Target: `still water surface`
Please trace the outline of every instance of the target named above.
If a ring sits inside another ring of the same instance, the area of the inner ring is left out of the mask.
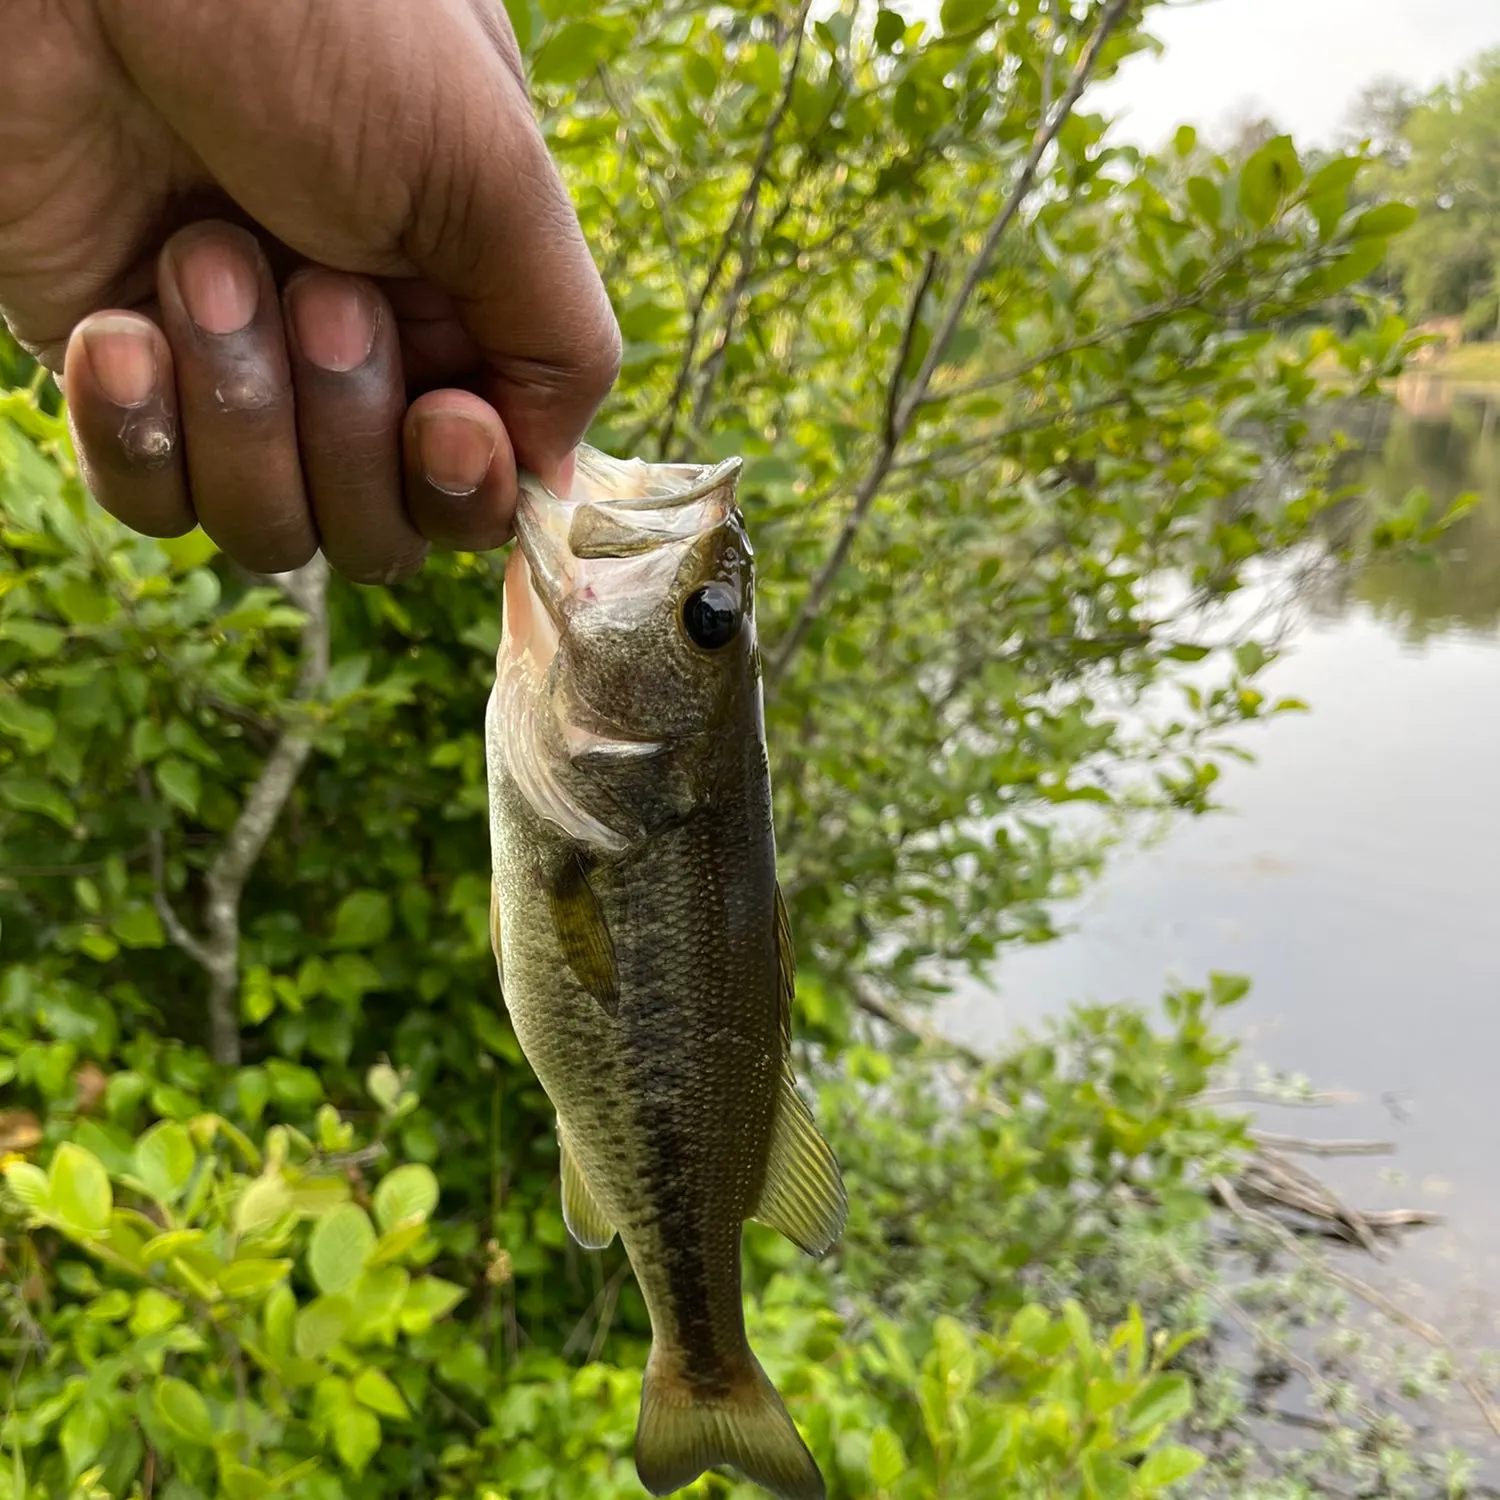
[[[1178,825],[1163,842],[1117,855],[1098,884],[1059,914],[1066,934],[1054,942],[1005,954],[988,985],[968,988],[944,1008],[943,1030],[989,1046],[1075,1001],[1153,1000],[1172,979],[1198,985],[1212,969],[1249,975],[1255,988],[1232,1016],[1245,1043],[1240,1065],[1248,1080],[1258,1065],[1351,1097],[1325,1110],[1262,1109],[1266,1128],[1306,1135],[1380,1137],[1398,1144],[1395,1157],[1308,1163],[1361,1207],[1424,1207],[1447,1215],[1446,1227],[1416,1233],[1396,1263],[1454,1335],[1491,1344],[1500,1336],[1500,639],[1500,399],[1409,389],[1402,407],[1371,414],[1370,447],[1358,460],[1369,488],[1398,500],[1419,483],[1439,502],[1476,490],[1481,501],[1446,538],[1436,562],[1381,567],[1324,583],[1262,685],[1268,696],[1297,695],[1313,709],[1250,729],[1243,739],[1256,764],[1228,763],[1219,787],[1227,810]]]

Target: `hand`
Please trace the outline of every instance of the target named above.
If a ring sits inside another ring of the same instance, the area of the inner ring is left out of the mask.
[[[197,523],[242,566],[269,573],[298,567],[321,546],[331,565],[357,581],[390,582],[417,569],[430,543],[479,551],[509,539],[519,460],[553,484],[566,483],[573,451],[618,371],[619,332],[569,200],[530,110],[517,48],[500,0],[15,0],[5,11],[0,83],[0,308],[19,341],[62,377],[80,457],[97,501],[136,531],[179,536]]]

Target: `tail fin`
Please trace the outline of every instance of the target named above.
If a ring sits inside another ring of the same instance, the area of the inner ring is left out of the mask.
[[[752,1354],[743,1375],[722,1399],[707,1400],[657,1359],[654,1347],[645,1374],[636,1440],[636,1468],[642,1483],[654,1496],[665,1496],[686,1486],[706,1470],[726,1463],[782,1500],[825,1500],[824,1480],[781,1399]]]

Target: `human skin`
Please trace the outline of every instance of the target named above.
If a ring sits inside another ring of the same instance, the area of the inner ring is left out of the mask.
[[[574,450],[619,370],[619,331],[575,214],[532,114],[516,44],[500,0],[257,0],[251,5],[182,0],[9,0],[0,66],[0,312],[20,343],[60,376],[85,477],[99,503],[136,531],[168,538],[200,525],[231,558],[260,573],[294,569],[322,550],[332,566],[359,582],[391,582],[416,571],[430,545],[483,551],[510,538],[518,461],[554,485],[566,482]]]

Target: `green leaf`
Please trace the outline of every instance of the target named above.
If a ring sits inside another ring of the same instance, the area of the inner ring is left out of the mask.
[[[221,1273],[218,1279],[221,1290],[230,1297],[253,1296],[274,1286],[289,1274],[293,1263],[288,1259],[267,1259],[251,1258],[234,1262]]]
[[[52,714],[44,709],[29,703],[9,692],[0,692],[0,732],[19,742],[27,753],[36,754],[46,750],[54,741],[56,724]]]
[[[349,1297],[342,1295],[320,1296],[297,1312],[292,1346],[302,1359],[319,1359],[334,1347],[344,1335],[352,1320],[353,1310]]]
[[[385,939],[391,931],[393,916],[390,898],[383,892],[372,890],[358,890],[347,896],[337,909],[331,941],[336,948],[359,948],[371,946]]]
[[[1345,288],[1363,279],[1379,267],[1386,257],[1388,248],[1387,241],[1381,238],[1368,238],[1353,242],[1350,248],[1319,271],[1319,290],[1325,295]]]
[[[177,1122],[165,1121],[151,1128],[140,1140],[135,1151],[135,1174],[157,1202],[168,1205],[176,1202],[188,1185],[196,1164],[196,1155],[187,1130]]]
[[[1195,213],[1209,226],[1218,227],[1222,221],[1223,202],[1219,186],[1205,176],[1194,176],[1189,178],[1185,188]]]
[[[430,1168],[421,1164],[412,1163],[399,1166],[382,1179],[375,1192],[373,1202],[376,1221],[383,1233],[410,1223],[425,1222],[436,1207],[439,1196],[439,1183]]]
[[[1269,225],[1283,201],[1300,186],[1302,172],[1289,136],[1279,136],[1265,143],[1246,160],[1240,171],[1240,209],[1247,221],[1256,228],[1263,228]]]
[[[129,1330],[135,1337],[144,1337],[163,1332],[177,1323],[184,1314],[181,1302],[155,1287],[147,1287],[137,1295],[133,1312],[129,1321]]]
[[[335,1450],[343,1464],[354,1474],[359,1475],[380,1445],[380,1425],[378,1419],[369,1411],[357,1405],[347,1404],[340,1407],[335,1414],[333,1424]]]
[[[1151,1451],[1137,1470],[1135,1478],[1138,1491],[1146,1495],[1154,1494],[1196,1473],[1205,1463],[1204,1455],[1196,1450],[1178,1445],[1167,1445]]]
[[[1415,222],[1418,212],[1415,206],[1403,202],[1393,201],[1374,206],[1364,211],[1353,221],[1348,232],[1351,239],[1360,239],[1372,237],[1387,237],[1402,232]]]
[[[887,1426],[879,1426],[871,1437],[870,1462],[870,1476],[877,1489],[889,1490],[894,1488],[906,1471],[907,1461],[904,1449],[898,1435]]]
[[[378,1414],[397,1419],[404,1419],[410,1415],[407,1403],[396,1386],[384,1372],[374,1367],[369,1367],[360,1372],[353,1382],[353,1393],[356,1400]]]
[[[401,1308],[399,1319],[402,1329],[410,1334],[424,1332],[456,1306],[466,1294],[462,1287],[436,1277],[428,1276],[414,1281],[409,1288]]]
[[[201,778],[199,768],[191,762],[176,756],[167,756],[153,768],[153,775],[157,786],[166,799],[190,815],[197,815],[201,791]]]
[[[149,904],[143,901],[134,904],[114,914],[110,920],[110,930],[123,946],[135,949],[158,948],[164,945],[165,936],[157,911]]]
[[[0,779],[0,800],[18,811],[38,814],[49,818],[65,829],[70,829],[74,824],[75,818],[72,806],[62,793],[49,783],[40,779],[23,777]]]
[[[1149,1382],[1130,1404],[1127,1422],[1129,1432],[1137,1433],[1172,1423],[1184,1417],[1191,1411],[1193,1403],[1191,1383],[1187,1376],[1179,1373],[1160,1374]]]
[[[259,1122],[269,1098],[269,1083],[265,1071],[257,1067],[248,1067],[240,1070],[235,1079],[235,1087],[240,1107],[248,1121],[253,1125]]]
[[[1340,157],[1330,161],[1313,174],[1306,186],[1304,198],[1318,225],[1320,237],[1326,239],[1333,233],[1348,208],[1349,190],[1358,174],[1362,162],[1356,157]]]
[[[225,1500],[263,1500],[281,1488],[263,1471],[229,1459],[221,1459],[219,1471],[220,1489]]]
[[[532,63],[531,78],[535,84],[557,85],[575,83],[589,74],[611,55],[610,33],[607,29],[589,20],[574,20],[563,25],[540,47]]]
[[[8,1186],[25,1207],[37,1214],[45,1215],[51,1212],[51,1199],[48,1177],[39,1167],[27,1161],[17,1160],[9,1163],[5,1168],[5,1175]]]
[[[877,14],[874,30],[874,38],[877,46],[881,51],[889,52],[905,38],[906,22],[900,13],[894,10],[882,8]]]
[[[344,1203],[335,1207],[315,1224],[308,1244],[307,1257],[309,1271],[316,1286],[325,1294],[341,1292],[353,1284],[374,1249],[377,1236],[368,1216],[363,1209],[352,1203]]]
[[[97,1457],[109,1435],[110,1423],[107,1411],[96,1401],[85,1399],[75,1405],[64,1420],[60,1434],[60,1443],[69,1480],[75,1480]]]
[[[940,20],[943,32],[948,35],[971,32],[982,27],[990,19],[995,9],[994,0],[943,0],[940,11]]]
[[[239,1233],[245,1234],[269,1227],[293,1209],[293,1193],[279,1172],[260,1177],[250,1182],[241,1195],[236,1205],[234,1217],[235,1227]]]
[[[72,1142],[62,1144],[53,1156],[48,1175],[50,1210],[67,1230],[82,1239],[102,1235],[108,1228],[113,1201],[111,1187],[104,1166],[90,1153]]]
[[[205,1400],[193,1385],[183,1379],[169,1376],[161,1379],[157,1385],[155,1397],[156,1408],[165,1423],[179,1436],[191,1443],[207,1447],[212,1445],[214,1434],[213,1426]]]
[[[66,634],[60,627],[40,621],[18,618],[0,621],[0,641],[6,640],[14,642],[34,658],[46,659],[56,655],[66,640]]]

